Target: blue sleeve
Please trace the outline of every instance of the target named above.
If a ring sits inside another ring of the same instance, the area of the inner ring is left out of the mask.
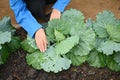
[[[10,6],[14,13],[17,23],[25,29],[31,37],[33,37],[35,33],[38,29],[42,27],[31,14],[30,11],[26,8],[26,4],[25,4],[24,0],[10,0]]]
[[[59,10],[61,12],[63,12],[65,8],[68,4],[70,1],[71,0],[57,0],[57,1],[53,6],[53,8]]]

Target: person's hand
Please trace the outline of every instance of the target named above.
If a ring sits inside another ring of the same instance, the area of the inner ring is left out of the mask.
[[[61,15],[61,12],[59,10],[55,9],[53,9],[50,17],[50,20],[55,19],[59,19]]]
[[[45,51],[47,48],[47,41],[45,33],[43,28],[41,28],[35,33],[35,37],[36,43],[41,52],[45,52]]]

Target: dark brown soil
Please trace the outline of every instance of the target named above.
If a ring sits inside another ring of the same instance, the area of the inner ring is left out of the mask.
[[[43,70],[39,71],[36,70],[26,64],[26,62],[25,58],[26,52],[21,49],[11,55],[8,60],[7,64],[3,66],[1,66],[0,75],[0,80],[120,80],[120,73],[118,72],[114,72],[105,68],[101,69],[95,68],[88,66],[88,64],[87,63],[82,65],[78,67],[71,67],[69,70],[60,72],[61,73],[56,73],[58,74],[44,72]]]
[[[91,67],[86,63],[80,66],[76,67],[71,66],[71,68],[69,70],[58,73],[57,74],[44,72],[43,70],[39,71],[38,71],[34,69],[30,66],[28,66],[25,59],[26,53],[24,50],[20,49],[19,50],[11,54],[6,64],[0,66],[0,80],[120,80],[120,72],[115,72],[110,70],[106,68],[102,68],[100,69],[92,67]],[[67,8],[65,9],[74,8],[75,8],[81,11],[82,11],[85,16],[86,19],[90,17],[94,19],[95,19],[95,15],[99,12],[103,11],[104,10],[110,10],[114,13],[117,18],[120,18],[120,0],[71,0],[71,2]],[[13,24],[17,23],[16,22],[14,18],[13,14],[9,7],[8,2],[8,0],[1,0],[0,3],[0,19],[5,16],[8,15],[11,17],[12,21]],[[26,34],[22,29],[18,29],[17,32],[17,34],[21,36],[24,40]]]

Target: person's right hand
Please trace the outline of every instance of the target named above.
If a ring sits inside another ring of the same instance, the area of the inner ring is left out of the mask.
[[[45,33],[43,28],[41,28],[35,33],[35,37],[36,43],[41,52],[45,52],[45,51],[47,48],[47,41]]]

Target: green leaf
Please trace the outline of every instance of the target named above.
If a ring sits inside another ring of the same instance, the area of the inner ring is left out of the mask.
[[[95,46],[95,34],[91,28],[84,27],[82,28],[81,29],[78,34],[79,34],[79,39],[80,37],[79,44],[76,45],[72,50],[73,52],[71,53],[74,53],[76,55],[80,55],[81,56],[89,54],[89,53]]]
[[[48,22],[48,26],[45,30],[45,31],[47,35],[48,40],[53,42],[55,38],[54,32],[54,28],[58,22],[58,20],[54,19],[56,20],[52,20]]]
[[[2,48],[1,44],[0,46],[0,50]]]
[[[62,14],[61,19],[56,19],[48,22],[48,27],[46,29],[47,37],[49,41],[54,42],[55,40],[55,36],[54,32],[55,34],[54,30],[56,30],[61,33],[65,36],[67,36],[68,37],[71,33],[71,36],[73,36],[77,34],[78,34],[78,32],[81,28],[81,26],[82,28],[84,24],[85,26],[84,21],[84,16],[83,15],[80,11],[73,9],[69,10],[67,10]]]
[[[120,51],[120,43],[116,43],[112,41],[105,41],[107,42],[103,42],[98,49],[99,51],[105,53],[103,54],[109,55],[113,54],[114,50],[116,52]]]
[[[103,38],[100,38],[96,37],[96,41],[95,48],[98,49],[101,45],[103,43],[107,40]]]
[[[85,25],[84,22],[84,16],[79,10],[73,9],[69,9],[71,10],[67,10],[63,13],[61,18],[65,23],[66,25],[68,22],[69,26],[66,26],[65,27],[66,30],[66,27],[69,28],[70,28],[70,33],[69,31],[70,35],[74,36],[74,35],[78,34],[78,33],[82,26],[83,27]]]
[[[87,60],[88,56],[89,55],[83,56],[76,55],[72,53],[68,53],[67,56],[72,62],[72,65],[77,66],[79,66]]]
[[[55,29],[54,32],[56,38],[56,42],[57,40],[58,42],[65,39],[65,36],[60,32]]]
[[[70,67],[71,61],[68,59],[67,58],[55,57],[55,58],[51,60],[47,60],[49,61],[43,63],[42,65],[41,63],[42,68],[47,72],[50,72],[51,71],[55,73],[58,73],[59,71],[66,70]]]
[[[15,30],[13,28],[11,24],[10,17],[6,16],[0,21],[0,31],[5,31],[12,32],[12,34],[13,34]]]
[[[115,54],[114,59],[116,62],[116,64],[117,62],[120,67],[120,52],[119,52]]]
[[[9,50],[7,50],[11,53],[14,52],[20,48],[21,46],[20,41],[21,43],[21,39],[18,37],[16,37],[12,36],[11,38],[13,39],[9,42],[11,43],[8,43],[8,46]]]
[[[9,56],[10,52],[8,52],[9,49],[7,45],[5,43],[2,47],[2,49],[0,51],[0,64],[4,64],[7,60]]]
[[[73,28],[75,23],[76,25],[79,21],[79,23],[84,22],[84,16],[79,10],[73,9],[69,9],[71,10],[67,10],[62,14],[61,19],[65,20],[64,21],[69,23],[73,25],[72,26]]]
[[[107,62],[107,67],[112,70],[115,71],[120,71],[120,66],[116,63],[114,59],[114,55],[109,55],[111,56],[107,56],[106,61],[107,59],[106,64]]]
[[[21,42],[21,47],[26,51],[32,53],[37,50],[38,50],[38,48],[34,39],[29,36],[27,36],[27,39]]]
[[[96,17],[96,21],[94,23],[93,27],[97,35],[101,38],[109,37],[108,36],[108,34],[106,28],[107,25],[114,25],[112,26],[118,25],[115,23],[117,23],[116,19],[113,13],[109,11],[103,11],[103,13],[99,13]]]
[[[18,45],[14,42],[17,41],[14,37],[14,40],[13,37],[15,33],[14,31],[16,30],[14,29],[13,28],[10,21],[10,17],[6,17],[8,16],[4,17],[1,21],[0,19],[0,64],[4,64],[6,62],[9,55],[14,49],[15,51],[15,48],[19,49],[18,48],[14,46]]]
[[[83,55],[88,55],[90,50],[91,50],[91,49],[88,44],[87,44],[83,42],[80,43],[74,47],[71,51],[76,55],[85,56]]]
[[[56,54],[53,47],[51,47],[44,53],[44,57],[46,61],[42,63],[41,62],[41,66],[45,71],[49,72],[51,71],[55,73],[56,73],[60,71],[68,69],[70,67],[71,61],[68,59],[64,57],[60,57],[62,56]]]
[[[0,31],[0,38],[1,36],[0,41],[0,50],[2,48],[1,45],[2,44],[7,43],[5,42],[10,42],[11,38],[11,33],[7,31],[6,32]]]
[[[65,23],[67,22],[61,19],[55,19],[53,20],[52,20],[48,22],[48,26],[45,30],[49,41],[54,42],[55,40],[55,36],[54,32],[55,34],[54,30],[58,30],[57,31],[62,33],[64,35],[68,35],[69,32],[71,28],[70,29],[70,24],[69,23]]]
[[[106,28],[109,35],[112,40],[116,42],[120,42],[120,25],[118,26],[112,25],[108,25],[107,28]]]
[[[77,36],[71,36],[73,37],[66,38],[66,39],[62,41],[58,44],[55,46],[55,52],[58,54],[65,54],[71,50],[77,43],[78,45],[79,39],[79,37]]]
[[[51,59],[55,57],[55,56],[59,56],[55,53],[55,50],[53,46],[50,46],[46,51],[44,54],[45,59],[49,59],[50,58]]]
[[[26,59],[27,59],[27,63],[30,65],[31,65],[36,69],[41,70],[39,69],[43,69],[47,72],[51,72],[49,71],[56,73],[60,71],[68,69],[70,67],[71,61],[65,57],[61,57],[61,56],[56,54],[53,47],[49,47],[46,51],[45,53],[41,53],[38,49],[38,51],[34,52],[31,54],[27,54]]]
[[[72,27],[71,25],[70,35],[72,36],[76,35],[80,33],[81,30],[82,32],[81,28],[82,29],[86,27],[84,22],[80,21],[80,22],[73,25],[74,24],[70,24],[74,26]]]
[[[100,27],[98,24],[94,23],[94,27],[95,25],[94,29],[96,33],[99,37],[99,38],[103,38],[108,37],[108,34],[105,28],[104,27]]]
[[[27,54],[26,58],[28,65],[32,65],[33,67],[34,68],[39,70],[43,68],[41,68],[41,63],[45,61],[43,54],[44,53],[39,52],[41,51],[37,51],[31,54]]]
[[[106,66],[106,55],[103,54],[96,51],[92,51],[89,55],[87,61],[90,65],[90,66],[99,67],[97,68],[104,67]]]

